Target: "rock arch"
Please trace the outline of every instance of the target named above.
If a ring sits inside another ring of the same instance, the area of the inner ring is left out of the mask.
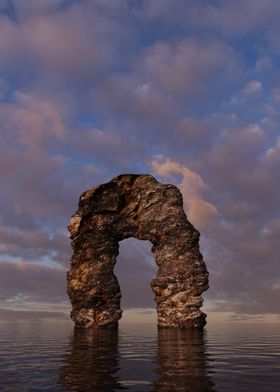
[[[166,327],[193,327],[202,328],[205,324],[206,315],[200,310],[202,303],[201,293],[208,289],[208,273],[199,249],[199,233],[187,219],[183,209],[183,200],[179,189],[173,185],[160,183],[150,175],[124,174],[81,194],[78,210],[72,217],[68,226],[71,236],[73,252],[71,259],[71,270],[67,273],[68,287],[67,291],[72,304],[71,316],[76,326],[87,328],[97,326],[117,326],[122,313],[120,307],[121,291],[113,269],[118,255],[119,241],[131,237],[141,240],[148,240],[153,244],[152,249],[158,268],[157,274],[151,283],[157,305],[158,325]]]

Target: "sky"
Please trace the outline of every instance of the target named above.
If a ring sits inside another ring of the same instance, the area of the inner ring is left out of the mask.
[[[15,312],[25,310],[25,316],[48,313],[49,317],[69,311],[65,278],[71,252],[67,223],[75,211],[80,193],[123,173],[151,173],[161,182],[178,185],[183,195],[186,214],[201,233],[201,248],[210,276],[210,289],[204,294],[205,310],[210,314],[230,314],[231,319],[262,319],[269,316],[279,319],[280,305],[280,273],[279,258],[280,142],[279,121],[280,91],[280,1],[274,0],[0,0],[0,162],[1,184],[0,227],[0,316],[9,318]],[[124,308],[148,315],[155,306],[149,284],[157,270],[150,250],[151,244],[130,239],[120,243],[120,253],[115,271],[121,285]]]

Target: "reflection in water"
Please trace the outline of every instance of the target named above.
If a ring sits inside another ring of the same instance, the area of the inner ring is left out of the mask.
[[[127,389],[120,385],[116,372],[119,368],[118,341],[118,331],[115,329],[75,329],[71,341],[70,353],[66,357],[66,365],[62,368],[59,383],[66,387],[71,391],[77,391],[88,392],[86,391],[108,392],[123,389]]]
[[[158,331],[158,349],[156,362],[157,366],[156,371],[159,377],[155,383],[153,391],[162,392],[168,391],[203,392],[208,392],[213,391],[214,384],[211,379],[209,372],[210,370],[205,349],[203,332],[196,330],[174,329],[168,329],[160,328]]]
[[[204,337],[202,331],[175,329],[159,329],[157,339],[157,352],[151,356],[150,367],[147,368],[147,362],[143,360],[145,356],[145,350],[154,350],[154,341],[150,341],[150,345],[140,350],[141,344],[141,337],[134,334],[128,334],[118,342],[118,330],[112,329],[85,330],[80,329],[74,329],[69,352],[66,357],[66,365],[61,369],[59,384],[69,391],[96,391],[108,392],[123,389],[134,391],[175,392],[179,391],[204,392],[214,392],[214,384],[211,380],[209,372],[209,362],[205,352]],[[144,385],[137,384],[137,377],[142,369],[148,379],[155,380]],[[127,379],[131,380],[129,384],[125,383]],[[149,368],[150,376],[146,373]],[[123,379],[119,378],[121,373]],[[122,353],[121,358],[118,352]],[[123,367],[120,369],[120,362]]]
[[[36,392],[40,391],[57,392],[110,392],[125,389],[130,392],[144,392],[187,391],[206,392],[215,390],[221,392],[279,392],[280,378],[280,331],[279,324],[256,323],[244,324],[228,323],[208,325],[204,337],[196,331],[164,330],[158,331],[155,325],[132,324],[120,326],[119,331],[102,330],[96,331],[74,331],[71,323],[49,322],[9,322],[1,321],[0,326],[0,392]],[[215,386],[211,383],[214,378]]]

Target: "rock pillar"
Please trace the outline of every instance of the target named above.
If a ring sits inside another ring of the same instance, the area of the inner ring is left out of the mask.
[[[206,316],[200,309],[202,302],[201,293],[208,289],[208,273],[199,248],[199,233],[188,220],[184,212],[182,196],[178,188],[173,185],[160,183],[150,175],[123,174],[108,182],[83,193],[80,198],[78,210],[72,217],[68,226],[71,236],[73,252],[71,260],[71,268],[67,275],[68,285],[68,292],[73,308],[71,316],[76,325],[85,328],[97,326],[116,326],[122,314],[120,303],[121,296],[119,284],[113,271],[118,255],[119,242],[125,238],[134,237],[140,240],[148,240],[153,244],[152,251],[159,269],[156,276],[151,283],[154,292],[158,315],[158,325],[164,327],[188,327],[203,328]]]

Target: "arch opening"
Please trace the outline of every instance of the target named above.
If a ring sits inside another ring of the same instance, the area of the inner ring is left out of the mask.
[[[120,285],[121,297],[121,307],[123,311],[120,322],[145,322],[148,320],[154,320],[155,312],[154,294],[150,285],[151,282],[156,275],[158,268],[154,259],[151,249],[152,244],[148,241],[140,241],[132,237],[119,242],[119,254],[114,269],[114,273]]]
[[[72,216],[68,227],[71,234],[73,253],[71,260],[71,268],[67,275],[68,283],[68,292],[73,308],[71,316],[77,326],[86,328],[97,326],[116,326],[122,314],[120,305],[121,295],[119,283],[114,273],[114,269],[119,251],[119,242],[130,237],[151,242],[153,255],[158,268],[157,273],[151,283],[157,307],[158,325],[166,327],[192,327],[203,328],[206,316],[200,309],[202,302],[201,293],[208,288],[208,273],[199,249],[199,233],[191,224],[184,213],[182,196],[178,188],[169,184],[161,184],[151,175],[140,175],[126,174],[117,177],[108,182],[83,193],[80,198],[78,211]]]

